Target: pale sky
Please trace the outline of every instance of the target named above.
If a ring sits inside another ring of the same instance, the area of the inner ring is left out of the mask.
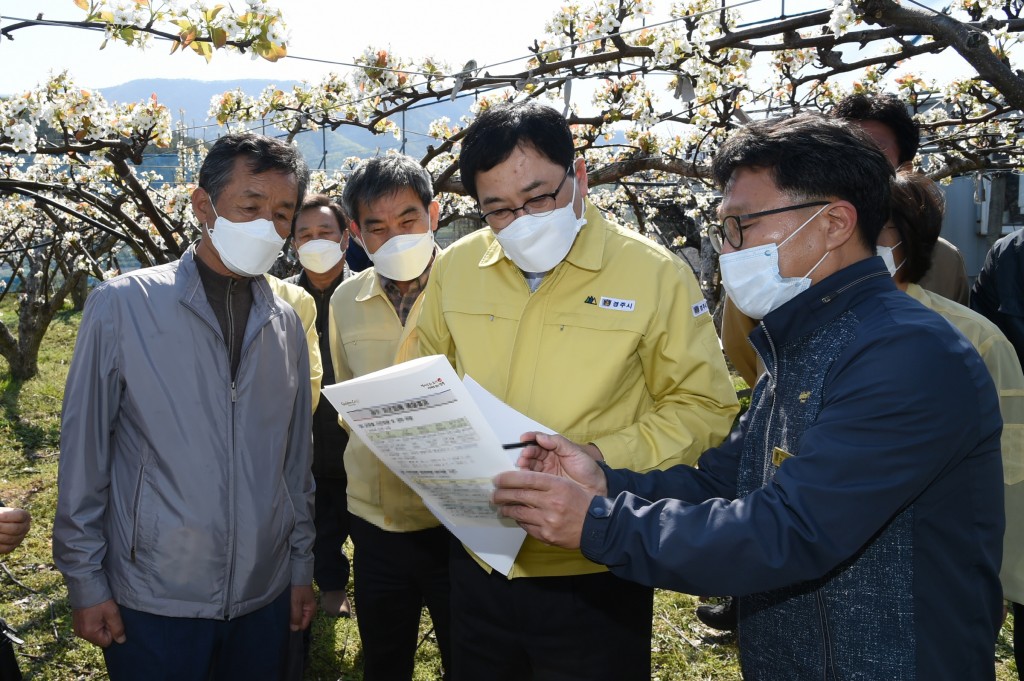
[[[282,12],[290,33],[289,54],[304,57],[349,62],[367,46],[389,47],[398,54],[414,58],[432,55],[457,67],[474,58],[480,66],[528,54],[528,47],[560,4],[552,0],[518,0],[514,3],[493,4],[484,0],[334,0],[271,0]],[[48,26],[22,29],[14,33],[15,41],[0,41],[0,94],[24,90],[47,78],[48,71],[68,68],[81,86],[99,88],[148,77],[212,80],[247,78],[317,81],[329,71],[344,73],[347,67],[284,59],[274,63],[217,50],[210,64],[191,51],[169,55],[170,44],[156,41],[146,52],[112,43],[100,52],[103,34],[75,29]],[[45,19],[80,20],[86,15],[69,0],[0,0],[0,16],[30,18],[42,11]],[[3,25],[15,23],[5,18]]]
[[[481,66],[529,55],[527,48],[562,2],[558,0],[518,0],[514,3],[493,3],[486,0],[334,0],[270,0],[282,9],[290,34],[289,55],[348,63],[367,46],[388,47],[397,54],[415,58],[431,55],[458,67],[472,58]],[[146,52],[113,42],[101,51],[102,33],[61,27],[44,26],[22,29],[14,33],[15,40],[0,40],[0,94],[9,94],[34,87],[51,73],[68,69],[79,85],[90,88],[103,88],[140,78],[187,78],[210,80],[252,78],[276,81],[305,79],[315,82],[332,70],[344,74],[348,67],[285,58],[274,64],[218,49],[210,64],[191,51],[169,55],[170,44],[156,40]],[[81,20],[86,15],[70,0],[0,0],[0,17],[33,18],[39,13],[50,20]],[[742,6],[744,21],[775,17],[784,5],[791,14],[831,6],[833,0],[807,0],[801,1],[759,0]],[[930,68],[945,75],[966,65],[952,53]],[[656,16],[651,21],[667,18],[670,0],[655,0]],[[493,72],[509,73],[520,70],[521,62],[499,66]],[[2,26],[14,23],[10,18],[0,19]],[[927,4],[938,6],[943,0],[927,0]],[[742,4],[746,0],[729,0],[730,5]]]

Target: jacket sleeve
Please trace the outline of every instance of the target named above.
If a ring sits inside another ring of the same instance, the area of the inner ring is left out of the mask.
[[[984,340],[977,348],[994,381],[999,396],[999,408],[1003,423],[1001,442],[1004,467],[1004,478],[1007,486],[1024,482],[1024,374],[1013,346],[1000,332]]]
[[[719,445],[730,431],[738,408],[737,399],[709,311],[701,310],[703,296],[688,266],[680,262],[660,275],[665,278],[650,324],[637,349],[647,388],[654,402],[632,425],[593,440],[611,466],[640,471],[669,467],[680,463],[693,464],[706,449]]]
[[[586,557],[608,566],[618,576],[649,585],[700,594],[739,595],[765,591],[822,576],[855,553],[930,486],[948,474],[967,454],[991,453],[998,450],[999,424],[995,392],[981,362],[964,362],[964,355],[937,351],[938,339],[919,335],[902,339],[880,338],[853,351],[860,356],[835,371],[820,414],[799,440],[798,454],[784,461],[768,484],[740,499],[713,498],[697,503],[668,497],[672,489],[661,489],[662,499],[652,500],[624,491],[615,498],[594,497],[583,530]],[[977,395],[977,399],[959,399],[964,395]]]
[[[318,405],[323,374],[323,367],[320,352],[316,321],[317,312],[316,303],[312,296],[302,287],[289,281],[282,280],[271,275],[265,275],[265,280],[275,295],[291,307],[297,314],[302,323],[305,334],[309,356],[310,378],[312,402],[312,410],[315,411]]]
[[[304,301],[304,307],[308,306],[309,311],[300,315],[304,328],[308,351],[311,394],[311,406],[313,413],[318,407],[323,376],[323,367],[319,344],[319,339],[316,327],[316,303],[310,296],[308,301]]]
[[[338,324],[341,316],[339,312],[340,300],[339,292],[344,290],[339,286],[335,291],[328,306],[329,313],[328,326],[331,357],[336,383],[351,379],[354,375],[349,365],[342,340],[342,335]],[[338,424],[348,432],[348,428],[339,414],[338,419]]]
[[[998,280],[998,261],[997,252],[1000,244],[996,244],[987,254],[985,261],[974,283],[970,297],[970,307],[990,320],[1003,328],[999,315],[1000,308]]]
[[[699,459],[696,467],[683,464],[664,470],[654,470],[642,473],[624,469],[611,469],[605,464],[601,464],[605,471],[609,497],[614,498],[624,492],[652,501],[668,498],[680,499],[692,503],[699,503],[712,498],[733,499],[736,495],[738,468],[750,412],[748,411],[727,439],[721,446],[707,450]]]
[[[1006,526],[1004,537],[1004,550],[1001,577],[1005,598],[1018,603],[1024,598],[1024,376],[1014,348],[1002,333],[993,335],[977,348],[993,378],[999,395],[1000,412],[1003,420],[1001,443],[1003,465]]]
[[[292,408],[288,444],[284,466],[285,481],[295,514],[295,520],[290,539],[291,549],[291,581],[293,585],[311,585],[313,578],[313,545],[315,537],[314,516],[314,484],[312,472],[312,423],[311,392],[305,388],[305,382],[301,381]],[[310,355],[307,348],[303,346],[298,355],[296,370],[299,376],[310,375],[309,359]],[[301,346],[305,345],[305,330],[297,327],[292,330]]]
[[[107,548],[104,525],[110,483],[111,435],[118,418],[122,390],[118,358],[118,333],[114,298],[118,292],[101,284],[87,299],[66,384],[63,403],[58,481],[58,497],[53,530],[53,557],[67,583],[71,607],[77,609],[89,607],[110,599],[112,595],[102,564]]]

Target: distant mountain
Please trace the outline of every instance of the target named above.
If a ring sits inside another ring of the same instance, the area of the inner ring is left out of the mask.
[[[159,102],[167,106],[175,122],[182,121],[189,126],[202,126],[216,122],[207,117],[212,96],[240,87],[248,95],[255,96],[274,82],[256,79],[233,81],[204,81],[184,79],[140,79],[100,90],[107,101],[121,103],[146,100],[155,94]],[[275,83],[282,88],[288,88],[297,83],[294,81]]]
[[[130,81],[121,85],[101,89],[108,102],[128,102],[149,99],[154,93],[159,102],[168,107],[175,121],[184,121],[188,127],[195,128],[194,136],[211,140],[223,134],[224,129],[207,117],[212,97],[237,87],[250,96],[256,96],[267,86],[274,85],[283,90],[293,87],[299,81],[271,81],[254,79],[231,81],[203,81],[184,79],[149,79]],[[388,149],[399,149],[402,143],[391,134],[375,135],[365,130],[343,125],[336,131],[305,132],[295,140],[312,168],[320,167],[326,153],[326,165],[327,169],[338,168],[347,156],[369,157]],[[406,152],[416,158],[422,157],[432,140],[425,135],[431,121],[444,116],[455,122],[468,113],[472,100],[466,97],[453,102],[446,99],[420,105],[405,114],[407,137]],[[266,129],[267,134],[282,134],[269,125]],[[400,116],[395,122],[402,124]]]

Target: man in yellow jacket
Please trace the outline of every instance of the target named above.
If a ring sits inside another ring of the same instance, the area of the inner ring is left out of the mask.
[[[350,535],[354,545],[354,600],[362,645],[365,681],[411,681],[422,605],[426,604],[432,619],[444,669],[449,670],[449,534],[423,504],[419,497],[391,472],[358,438],[352,438],[345,449],[348,507],[351,516]],[[414,160],[398,154],[370,159],[359,166],[346,182],[342,200],[352,238],[363,246],[374,265],[339,284],[330,301],[330,341],[335,377],[340,382],[391,366],[413,329],[436,250],[433,235],[438,223],[438,203],[434,201],[430,174]]]
[[[488,108],[465,133],[460,160],[461,180],[489,226],[462,239],[440,255],[434,265],[416,330],[421,354],[445,354],[461,376],[466,373],[511,406],[569,438],[588,443],[593,457],[640,471],[693,462],[705,448],[719,444],[729,430],[738,406],[706,303],[690,268],[666,249],[605,219],[585,198],[588,188],[585,161],[575,158],[571,133],[563,116],[537,103],[514,103]],[[649,678],[653,590],[616,578],[577,552],[548,547],[528,537],[508,578],[489,571],[460,547],[451,557],[454,680],[555,678],[593,681]]]

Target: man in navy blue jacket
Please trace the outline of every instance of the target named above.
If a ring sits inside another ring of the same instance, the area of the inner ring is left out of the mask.
[[[1000,622],[1001,592],[998,576],[1004,523],[998,399],[989,375],[972,346],[943,319],[896,289],[874,247],[888,214],[891,166],[868,138],[841,122],[799,115],[789,119],[754,123],[733,135],[716,155],[712,171],[724,194],[721,224],[711,227],[712,242],[721,249],[722,280],[732,299],[751,317],[764,319],[750,337],[767,370],[753,391],[751,408],[725,443],[703,454],[696,469],[684,466],[644,474],[607,468],[565,438],[533,434],[539,444],[525,449],[519,464],[528,469],[498,476],[494,500],[535,538],[582,552],[617,575],[649,585],[700,594],[739,596],[740,661],[746,680],[809,679],[994,679],[994,645]]]

